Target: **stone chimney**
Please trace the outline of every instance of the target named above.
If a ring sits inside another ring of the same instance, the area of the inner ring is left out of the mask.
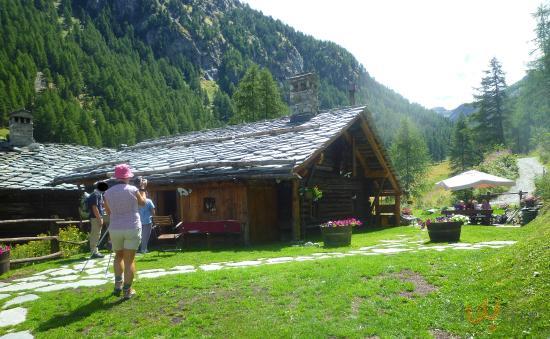
[[[13,146],[18,147],[22,147],[27,146],[32,143],[34,143],[33,132],[33,118],[31,113],[23,109],[23,110],[16,111],[9,114],[9,143]]]
[[[304,73],[288,78],[290,86],[290,103],[291,113],[290,122],[298,122],[307,121],[317,114],[319,110],[318,93],[318,76],[314,73]]]

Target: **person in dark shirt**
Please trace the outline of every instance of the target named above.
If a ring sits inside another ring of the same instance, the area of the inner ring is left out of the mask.
[[[89,212],[89,216],[91,227],[89,238],[90,248],[92,258],[103,258],[104,256],[99,252],[98,248],[98,244],[100,237],[101,232],[104,222],[104,214],[103,192],[107,190],[108,186],[105,182],[99,182],[95,184],[95,190],[90,194],[86,200],[86,205]]]

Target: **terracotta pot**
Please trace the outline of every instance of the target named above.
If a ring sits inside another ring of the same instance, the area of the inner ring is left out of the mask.
[[[433,222],[427,226],[430,239],[431,242],[458,242],[460,239],[461,227],[463,223],[461,222]]]
[[[340,227],[321,227],[324,244],[325,247],[330,247],[349,246],[351,243],[352,230],[352,226],[342,226]]]

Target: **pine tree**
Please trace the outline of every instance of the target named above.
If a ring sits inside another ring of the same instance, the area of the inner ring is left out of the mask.
[[[479,93],[475,95],[476,100],[475,104],[478,110],[473,116],[475,123],[475,131],[478,144],[486,148],[496,145],[505,145],[504,128],[505,121],[507,117],[507,113],[505,109],[506,89],[505,75],[500,64],[496,58],[492,58],[490,62],[490,69],[483,72],[485,75],[481,81],[481,87],[477,89]]]
[[[411,124],[407,118],[401,122],[401,126],[393,143],[390,149],[390,154],[393,164],[399,175],[406,195],[409,196],[415,194],[422,183],[422,178],[426,172],[429,161],[428,149],[424,140],[420,134]]]
[[[452,138],[450,153],[451,168],[454,174],[466,171],[479,163],[480,157],[480,152],[475,147],[471,132],[468,126],[464,115],[461,115],[455,125]]]

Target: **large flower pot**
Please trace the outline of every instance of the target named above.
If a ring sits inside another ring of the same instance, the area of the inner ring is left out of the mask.
[[[10,251],[7,251],[0,254],[0,274],[3,274],[9,271],[10,267]]]
[[[321,227],[324,244],[325,247],[330,247],[349,246],[351,243],[352,230],[352,226],[340,226],[338,227]]]
[[[536,208],[528,208],[526,207],[521,209],[522,221],[522,225],[525,225],[537,217],[538,211]]]
[[[462,222],[433,222],[427,226],[430,239],[433,242],[459,242],[460,237]]]

